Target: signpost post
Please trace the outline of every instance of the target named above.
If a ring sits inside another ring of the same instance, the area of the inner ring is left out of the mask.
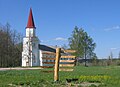
[[[59,79],[59,66],[60,54],[61,48],[57,48],[56,51],[56,57],[54,70],[54,81],[58,81]]]

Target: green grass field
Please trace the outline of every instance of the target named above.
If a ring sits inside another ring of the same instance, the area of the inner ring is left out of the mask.
[[[53,79],[53,73],[49,73],[41,72],[41,70],[16,70],[4,71],[0,71],[0,87],[14,87],[18,86],[27,87],[66,87],[66,79],[68,79],[77,78],[78,80],[77,82],[73,82],[69,85],[71,85],[71,87],[79,86],[77,87],[84,87],[84,85],[82,86],[78,84],[99,83],[99,86],[95,85],[87,86],[90,87],[120,87],[120,67],[118,66],[108,66],[104,67],[98,66],[93,67],[93,66],[88,67],[80,66],[76,66],[73,72],[60,72],[59,75],[59,82],[54,82]]]

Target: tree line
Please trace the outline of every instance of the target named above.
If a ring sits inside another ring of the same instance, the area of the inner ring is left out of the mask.
[[[71,35],[68,39],[69,43],[69,47],[67,48],[66,44],[65,46],[64,44],[63,48],[71,49],[77,50],[75,51],[77,52],[73,54],[76,56],[77,56],[78,60],[79,61],[80,61],[79,59],[85,60],[85,66],[87,66],[87,62],[93,63],[91,64],[93,65],[109,65],[107,66],[112,65],[120,65],[120,51],[118,57],[119,58],[113,58],[113,53],[111,52],[107,59],[98,59],[96,53],[94,51],[96,47],[96,43],[94,42],[93,38],[90,37],[87,32],[85,32],[83,28],[80,28],[76,26],[75,27],[73,30]]]
[[[15,30],[12,29],[9,23],[5,24],[7,25],[0,25],[0,36],[1,34],[0,39],[0,67],[12,67],[21,66],[22,60],[21,62],[22,56],[22,40],[23,36]],[[79,58],[85,58],[83,59],[87,60],[87,58],[92,58],[90,59],[96,60],[97,58],[96,54],[94,52],[95,46],[96,48],[96,44],[93,40],[87,33],[87,32],[83,31],[85,30],[81,28],[78,28],[76,25],[71,35],[68,39],[69,43],[69,49],[73,49],[77,51],[76,52],[74,55],[75,55]],[[85,67],[86,65],[86,60],[85,62]]]
[[[0,67],[10,67],[21,66],[21,57],[22,59],[21,55],[22,56],[21,52],[22,54],[22,35],[16,31],[12,29],[9,23],[5,24],[7,25],[0,25]]]

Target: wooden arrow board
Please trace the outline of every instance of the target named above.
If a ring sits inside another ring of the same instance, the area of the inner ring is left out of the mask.
[[[75,53],[77,51],[75,50],[64,50],[64,52],[69,53]]]
[[[61,58],[76,58],[76,56],[61,56]]]
[[[50,52],[42,52],[42,54],[54,55],[56,55],[56,53]]]
[[[41,59],[46,60],[55,60],[55,58],[46,58],[44,57]]]
[[[74,67],[76,65],[72,64],[60,64],[59,67]]]
[[[75,60],[60,60],[60,62],[64,62],[71,63],[75,62]]]

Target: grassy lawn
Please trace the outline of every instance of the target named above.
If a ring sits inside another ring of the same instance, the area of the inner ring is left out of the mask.
[[[76,66],[73,72],[61,72],[59,73],[59,77],[60,81],[55,83],[53,80],[53,73],[49,73],[41,72],[41,70],[14,70],[4,71],[0,71],[0,87],[14,87],[14,85],[17,86],[16,85],[24,87],[66,87],[66,79],[70,79],[77,78],[78,80],[77,82],[73,82],[71,83],[71,87],[75,87],[74,83],[75,84],[80,84],[97,83],[101,84],[97,87],[120,87],[120,67],[118,66],[107,66],[101,67],[97,66],[93,67],[93,66],[88,67],[80,66]],[[88,87],[96,87],[98,86],[92,85]],[[84,85],[82,86],[78,85],[78,87],[84,87]],[[11,86],[9,85],[14,84]]]

